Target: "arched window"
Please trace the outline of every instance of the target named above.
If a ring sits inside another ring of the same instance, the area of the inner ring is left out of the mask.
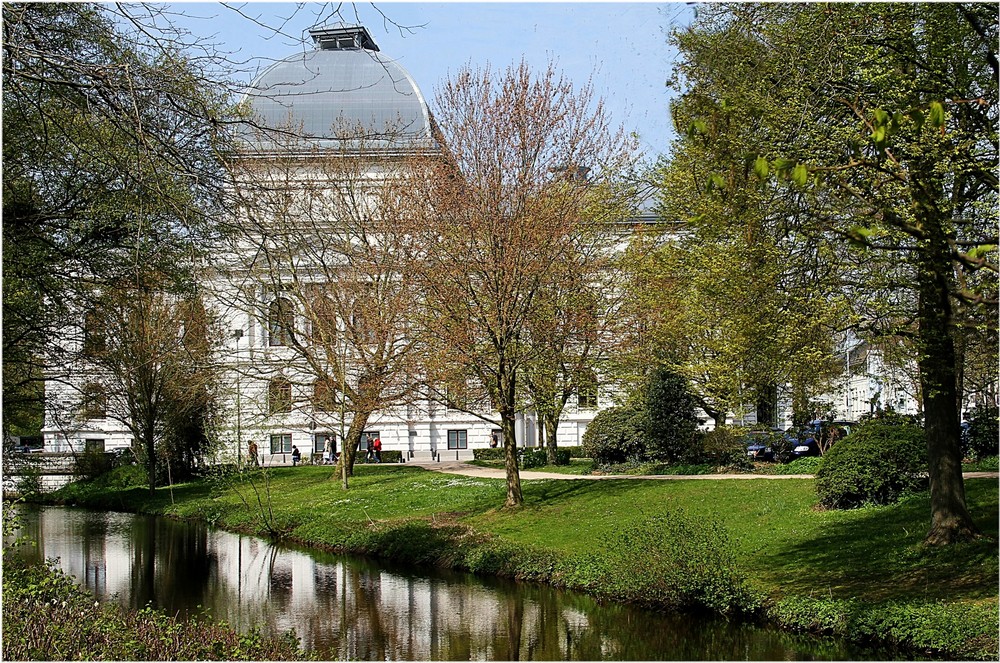
[[[106,351],[106,332],[103,317],[98,310],[91,310],[86,313],[84,317],[83,336],[83,353],[88,356],[95,356]]]
[[[81,393],[80,414],[84,419],[104,419],[107,415],[107,397],[105,388],[101,385],[96,383],[89,383],[84,386]]]
[[[291,383],[284,377],[277,377],[270,380],[268,387],[268,410],[269,414],[275,414],[291,412],[292,404]]]
[[[270,304],[268,311],[268,342],[270,346],[283,346],[291,344],[294,327],[294,308],[291,301],[285,298],[278,298]]]
[[[333,380],[328,378],[324,379],[319,379],[314,382],[313,401],[314,410],[321,412],[327,412],[334,411],[338,403],[336,386]]]

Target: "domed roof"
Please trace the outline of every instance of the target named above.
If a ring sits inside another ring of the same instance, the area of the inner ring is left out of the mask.
[[[317,49],[289,57],[270,66],[251,83],[245,94],[258,123],[266,128],[291,130],[310,144],[321,147],[340,146],[349,134],[356,143],[358,135],[363,135],[365,146],[401,149],[417,149],[433,145],[429,113],[422,94],[410,75],[396,62],[382,55],[364,27],[339,24],[332,27],[315,28],[310,31]],[[261,148],[278,147],[273,137],[255,141]]]

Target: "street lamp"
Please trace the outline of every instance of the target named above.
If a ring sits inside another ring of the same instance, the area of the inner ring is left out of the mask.
[[[236,346],[236,386],[237,390],[236,397],[236,406],[237,410],[236,415],[237,463],[237,467],[241,466],[242,460],[241,416],[241,396],[240,373],[240,341],[243,336],[243,329],[234,329],[233,334]]]

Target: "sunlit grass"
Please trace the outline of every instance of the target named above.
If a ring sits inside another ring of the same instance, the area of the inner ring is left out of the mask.
[[[940,550],[920,545],[929,525],[929,496],[919,495],[892,506],[843,511],[820,511],[812,479],[648,481],[610,479],[590,481],[523,480],[524,507],[514,510],[501,509],[506,495],[505,481],[436,473],[416,466],[358,466],[346,492],[329,467],[276,468],[225,484],[194,483],[173,487],[173,504],[168,490],[160,488],[152,498],[145,490],[90,494],[89,503],[110,508],[114,505],[195,518],[246,531],[267,533],[264,511],[275,513],[271,524],[276,531],[308,543],[337,548],[375,525],[397,524],[414,519],[434,525],[453,522],[528,548],[545,549],[561,555],[578,555],[592,550],[617,529],[652,517],[667,516],[677,511],[719,523],[729,534],[745,571],[766,591],[775,596],[799,594],[877,600],[920,597],[980,599],[997,596],[998,484],[991,479],[971,479],[966,482],[970,511],[989,539]]]

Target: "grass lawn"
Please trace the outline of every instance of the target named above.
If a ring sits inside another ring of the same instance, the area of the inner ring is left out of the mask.
[[[270,528],[308,542],[337,547],[349,535],[374,523],[414,519],[459,523],[515,543],[571,555],[589,551],[622,526],[656,516],[668,516],[678,510],[701,519],[718,522],[728,533],[742,565],[756,583],[771,594],[815,594],[876,600],[916,596],[979,599],[997,596],[998,481],[972,478],[966,482],[970,510],[989,539],[940,550],[919,545],[929,526],[929,496],[917,495],[897,505],[845,511],[819,511],[812,479],[688,481],[603,480],[599,481],[524,480],[525,507],[518,510],[500,510],[505,496],[505,481],[441,474],[415,467],[360,465],[348,491],[341,490],[329,467],[276,468],[254,482],[194,483],[174,487],[173,492],[160,488],[151,498],[143,488],[119,492],[66,488],[63,495],[106,508],[127,508],[202,519],[234,529],[265,532],[268,511],[274,513]]]

